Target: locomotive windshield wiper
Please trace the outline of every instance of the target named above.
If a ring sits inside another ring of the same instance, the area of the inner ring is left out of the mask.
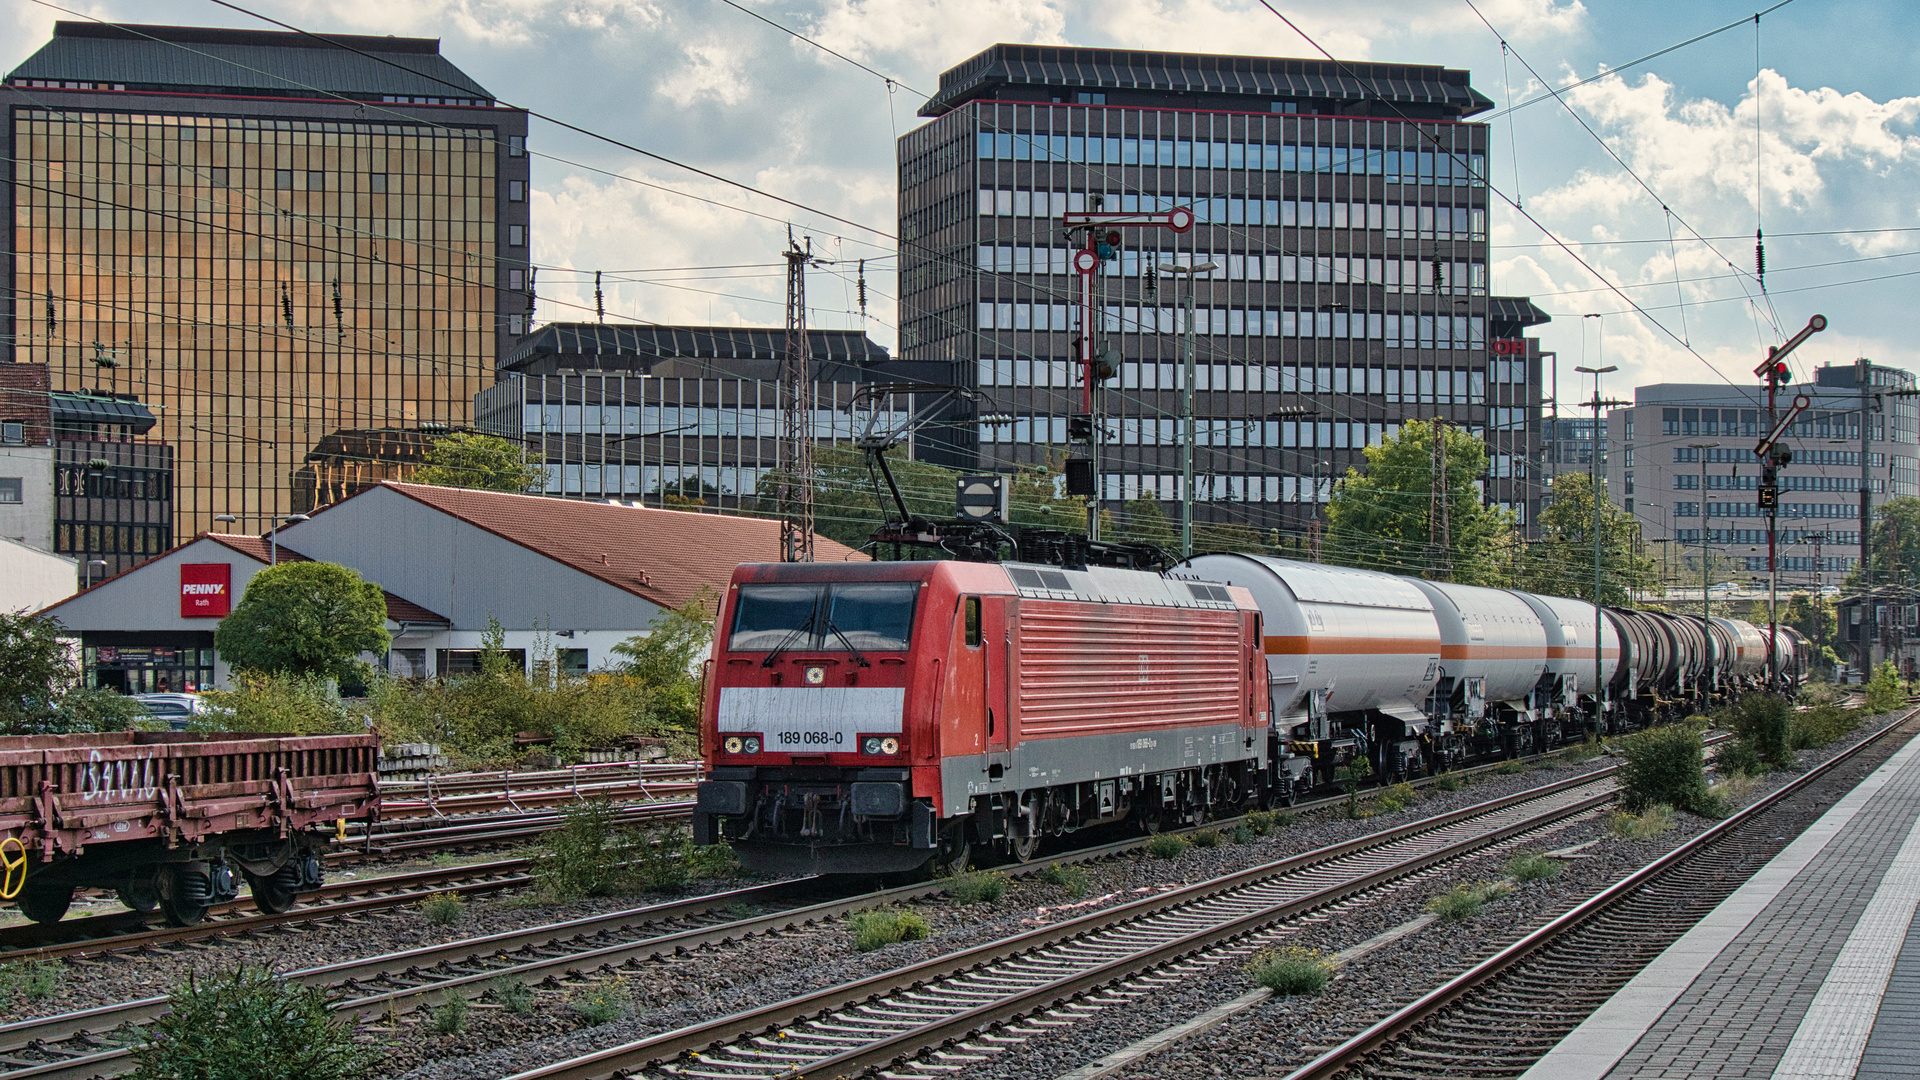
[[[819,598],[816,594],[816,601],[807,618],[793,628],[767,655],[760,664],[764,668],[771,668],[779,655],[791,647],[802,633],[811,633],[819,612]]]
[[[846,647],[857,665],[861,667],[871,667],[870,663],[852,642],[845,633],[838,628],[829,616],[826,620],[826,629],[838,638]]]

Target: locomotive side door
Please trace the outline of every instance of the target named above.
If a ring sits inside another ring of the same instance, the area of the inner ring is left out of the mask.
[[[986,705],[986,753],[983,763],[989,784],[996,787],[1003,782],[1010,765],[1010,730],[1013,724],[1012,651],[1012,621],[1017,617],[1015,598],[987,598],[983,606],[982,634],[986,654],[983,669],[983,699]]]

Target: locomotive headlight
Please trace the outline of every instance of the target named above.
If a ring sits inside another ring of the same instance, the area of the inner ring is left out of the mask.
[[[869,736],[863,740],[862,747],[862,752],[866,754],[873,755],[881,753],[882,742],[881,738]]]
[[[899,749],[899,743],[897,739],[893,738],[887,738],[880,741],[880,752],[887,755],[892,755],[897,753]]]
[[[741,753],[743,744],[742,739],[738,737],[729,737],[725,739],[723,744],[725,752],[732,754]]]
[[[761,741],[759,737],[755,736],[748,736],[743,741],[743,752],[750,755],[761,753]]]

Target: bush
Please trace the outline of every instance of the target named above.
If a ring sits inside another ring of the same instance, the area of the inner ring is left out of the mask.
[[[1494,771],[1500,775],[1515,775],[1527,772],[1530,766],[1526,761],[1518,759],[1504,761],[1497,765]]]
[[[447,926],[459,921],[465,914],[467,906],[465,900],[456,892],[438,892],[423,898],[418,905],[429,923],[438,926]]]
[[[1858,727],[1862,716],[1856,711],[1829,704],[1820,704],[1808,708],[1794,715],[1789,727],[1788,742],[1793,750],[1816,749],[1846,736]]]
[[[1446,772],[1441,774],[1436,778],[1434,786],[1441,792],[1454,792],[1460,790],[1464,785],[1462,779],[1452,772]]]
[[[1039,875],[1041,882],[1062,887],[1069,899],[1077,899],[1086,893],[1090,884],[1089,876],[1081,867],[1055,863],[1047,866]]]
[[[500,976],[489,983],[489,993],[495,1002],[516,1015],[530,1015],[535,1009],[535,996],[533,990],[526,983],[510,976]]]
[[[1512,886],[1502,882],[1480,882],[1474,884],[1458,885],[1444,893],[1431,898],[1425,906],[1425,910],[1446,921],[1464,921],[1478,915],[1486,904],[1512,891]]]
[[[1357,819],[1362,816],[1358,808],[1357,795],[1359,788],[1364,781],[1372,776],[1371,762],[1366,757],[1356,757],[1343,766],[1336,768],[1333,775],[1347,796],[1345,807],[1346,816],[1350,819]]]
[[[853,913],[849,920],[854,946],[858,951],[867,952],[901,941],[926,939],[930,934],[930,927],[924,918],[914,912],[896,909],[883,908]]]
[[[1889,659],[1879,666],[1865,688],[1865,709],[1870,714],[1879,714],[1894,711],[1904,704],[1906,698],[1895,664]]]
[[[1788,730],[1793,708],[1786,699],[1772,694],[1755,692],[1744,695],[1725,713],[1726,725],[1740,741],[1748,744],[1764,763],[1771,768],[1784,768],[1794,764],[1795,760],[1788,746]]]
[[[1313,994],[1323,990],[1334,974],[1335,966],[1331,959],[1319,950],[1297,947],[1287,947],[1277,950],[1264,950],[1250,957],[1244,970],[1255,983],[1282,995]]]
[[[1701,730],[1696,724],[1674,724],[1643,730],[1620,740],[1624,760],[1620,768],[1621,804],[1626,813],[1635,814],[1657,804],[1711,816],[1719,812],[1705,784]]]
[[[725,844],[695,846],[689,841],[683,849],[681,856],[689,878],[699,880],[742,878],[746,873],[733,849]]]
[[[1651,839],[1671,828],[1673,809],[1663,804],[1656,804],[1646,808],[1640,813],[1615,812],[1608,815],[1607,820],[1609,831],[1617,837],[1629,840]]]
[[[1244,822],[1235,825],[1228,838],[1236,845],[1250,843],[1254,838],[1255,834]]]
[[[1391,786],[1377,798],[1376,802],[1382,812],[1392,813],[1414,805],[1418,800],[1418,795],[1410,783],[1400,782]]]
[[[639,891],[667,891],[685,886],[689,879],[689,861],[679,856],[685,845],[684,833],[667,830],[656,832],[618,827],[619,808],[603,798],[569,805],[564,811],[565,824],[544,836],[531,873],[547,896],[564,899]]]
[[[35,1003],[49,998],[58,990],[63,966],[56,961],[22,960],[0,965],[0,1005],[12,1005],[19,999]]]
[[[1769,771],[1765,760],[1755,748],[1744,740],[1735,739],[1716,747],[1714,761],[1716,773],[1723,778],[1737,775],[1752,777]]]
[[[1196,830],[1188,836],[1188,840],[1193,846],[1203,848],[1217,848],[1225,839],[1222,833],[1216,827]]]
[[[955,900],[963,905],[996,902],[1004,896],[1009,884],[1009,878],[1005,873],[976,871],[956,875],[947,883],[947,892]]]
[[[1175,859],[1186,851],[1189,845],[1187,840],[1177,835],[1164,833],[1151,837],[1144,847],[1148,854],[1157,859]]]
[[[456,990],[430,1009],[428,1020],[430,1028],[435,1032],[441,1034],[456,1034],[464,1031],[470,1010],[470,1006],[466,998]]]
[[[632,1008],[632,999],[623,976],[616,976],[581,990],[575,994],[570,1004],[573,1011],[584,1019],[589,1026],[599,1026],[624,1017]]]
[[[1563,864],[1559,861],[1541,854],[1529,852],[1521,852],[1512,858],[1506,865],[1507,874],[1518,882],[1550,879],[1555,877],[1563,870]]]
[[[242,967],[216,979],[201,980],[191,975],[170,992],[168,1009],[138,1033],[132,1052],[136,1080],[354,1080],[367,1075],[383,1055],[379,1049],[356,1042],[353,1017],[333,1014],[324,989],[287,982],[264,968]]]
[[[1256,836],[1267,836],[1276,828],[1279,813],[1274,811],[1255,811],[1246,815],[1244,822],[1247,828]]]
[[[1605,741],[1598,736],[1590,734],[1588,738],[1580,742],[1569,745],[1562,753],[1562,758],[1571,763],[1584,763],[1604,755],[1606,751]]]
[[[190,720],[193,730],[312,735],[365,733],[364,722],[350,714],[340,698],[336,684],[325,677],[237,671],[232,674],[233,690],[208,690],[203,694],[211,710]]]

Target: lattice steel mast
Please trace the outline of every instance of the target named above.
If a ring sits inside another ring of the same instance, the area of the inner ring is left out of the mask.
[[[812,413],[813,398],[809,372],[809,343],[805,321],[805,268],[811,257],[809,236],[796,243],[789,228],[789,249],[784,253],[787,263],[786,336],[780,376],[780,428],[776,462],[780,481],[776,492],[781,525],[782,561],[813,562],[814,515]]]

